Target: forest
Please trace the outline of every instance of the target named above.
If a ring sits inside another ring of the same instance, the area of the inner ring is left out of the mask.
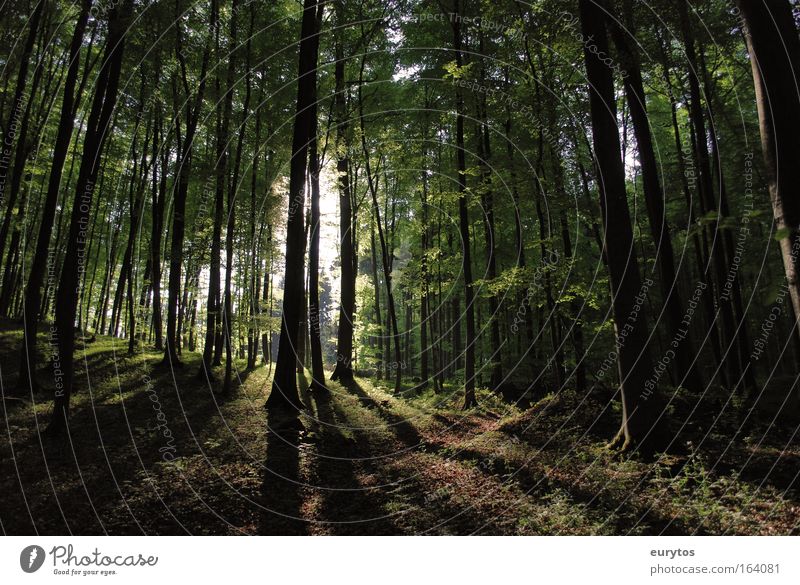
[[[12,0],[3,3],[0,23],[0,372],[4,426],[0,449],[0,524],[3,534],[199,534],[800,535],[800,259],[800,4],[785,0]]]

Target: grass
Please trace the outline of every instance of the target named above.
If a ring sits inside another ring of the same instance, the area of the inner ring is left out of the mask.
[[[68,441],[53,443],[41,439],[38,432],[47,421],[51,405],[46,389],[24,401],[4,400],[4,438],[0,443],[0,525],[9,534],[799,534],[800,502],[795,485],[800,449],[775,432],[731,442],[716,436],[696,439],[683,455],[662,456],[653,462],[615,456],[602,447],[618,425],[618,414],[598,397],[580,398],[570,391],[545,397],[529,410],[518,410],[482,388],[478,393],[480,407],[463,413],[459,388],[448,387],[438,396],[429,391],[397,398],[381,383],[359,378],[347,387],[330,382],[330,397],[308,394],[306,377],[301,378],[301,394],[307,408],[300,418],[303,428],[268,419],[263,406],[272,382],[266,367],[249,372],[238,362],[239,386],[227,397],[198,379],[199,355],[184,353],[185,368],[173,371],[156,367],[162,355],[146,348],[129,357],[125,341],[101,337],[81,350]],[[5,393],[14,386],[19,330],[7,325],[0,333],[0,372]],[[46,369],[39,378],[47,384]]]

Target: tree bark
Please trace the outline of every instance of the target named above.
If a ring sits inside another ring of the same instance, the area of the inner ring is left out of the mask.
[[[789,2],[785,0],[736,0],[746,25],[745,34],[755,86],[763,156],[767,173],[771,203],[783,261],[787,287],[792,301],[795,345],[800,344],[800,245],[800,200],[797,196],[797,188],[800,182],[800,93],[797,80],[800,75],[800,42]]]
[[[463,273],[466,319],[466,333],[464,365],[464,410],[477,406],[475,390],[475,335],[474,292],[472,288],[472,274],[468,206],[466,190],[466,165],[464,145],[464,101],[460,86],[456,86],[456,146],[459,201],[459,227],[463,256]],[[455,18],[451,19],[453,34],[453,42],[456,60],[456,65],[460,70],[463,66],[461,25],[460,12],[460,0],[454,0]],[[456,316],[460,321],[461,315]]]
[[[335,91],[334,102],[337,179],[339,195],[340,227],[340,302],[338,322],[336,365],[330,379],[347,383],[353,380],[353,323],[355,311],[355,266],[353,210],[350,180],[350,161],[348,153],[348,130],[349,126],[345,90],[345,65],[342,34],[341,28],[344,24],[343,0],[338,0],[335,5],[337,28],[335,39]]]
[[[305,308],[302,302],[304,290],[304,215],[305,199],[304,184],[306,176],[308,147],[312,122],[310,109],[316,85],[317,67],[316,0],[304,0],[300,37],[297,103],[293,131],[292,152],[290,164],[289,205],[286,232],[286,245],[283,307],[277,360],[271,392],[267,400],[268,409],[290,410],[302,408],[297,388],[296,369],[299,325]]]
[[[659,418],[654,387],[651,395],[644,394],[651,370],[650,352],[648,347],[649,333],[641,297],[647,291],[642,286],[628,205],[617,121],[612,72],[600,58],[609,54],[606,32],[604,11],[592,0],[579,0],[580,16],[583,38],[593,40],[593,51],[584,44],[584,55],[589,89],[594,155],[598,170],[598,183],[604,226],[604,246],[608,262],[617,350],[617,358],[623,414],[621,430],[611,445],[619,444],[623,450],[635,448],[649,450],[657,438],[656,424]]]
[[[624,89],[634,129],[643,181],[643,188],[651,235],[655,245],[662,295],[670,341],[679,340],[675,349],[675,378],[679,385],[696,392],[702,391],[704,385],[693,359],[694,351],[691,339],[687,334],[682,341],[678,326],[684,318],[684,307],[679,289],[669,224],[664,212],[665,200],[658,169],[647,110],[646,99],[638,55],[626,35],[634,35],[631,15],[633,10],[631,0],[625,0],[622,12],[627,18],[624,32],[619,25],[611,25],[612,37],[620,55],[621,63],[627,74],[624,78]]]
[[[43,283],[47,270],[48,253],[63,170],[71,139],[74,125],[73,112],[74,104],[80,99],[75,90],[80,64],[80,53],[92,0],[84,0],[74,28],[69,50],[68,68],[64,82],[64,88],[60,114],[52,156],[52,161],[33,261],[25,293],[23,308],[23,336],[20,355],[19,386],[24,387],[37,388],[34,372],[38,358],[36,350],[36,340]]]
[[[180,155],[177,159],[178,177],[173,199],[173,212],[168,285],[167,327],[164,359],[162,363],[174,367],[181,367],[182,363],[179,358],[178,316],[183,258],[183,245],[185,234],[185,213],[189,182],[192,169],[192,150],[206,86],[206,75],[210,54],[210,45],[204,48],[198,87],[191,101],[186,72],[186,67],[179,25],[176,34],[176,53],[184,77],[186,130],[182,140]],[[180,13],[179,2],[176,2],[176,11]],[[176,121],[176,129],[180,123]]]
[[[81,162],[71,215],[70,228],[56,301],[55,334],[58,346],[58,359],[53,362],[56,384],[54,409],[48,433],[58,437],[68,429],[69,404],[73,386],[74,325],[79,294],[80,276],[83,272],[86,246],[85,231],[106,137],[110,129],[111,117],[116,104],[128,18],[133,6],[131,0],[125,0],[121,6],[112,8],[109,12],[106,47],[95,88],[95,92],[86,131]]]

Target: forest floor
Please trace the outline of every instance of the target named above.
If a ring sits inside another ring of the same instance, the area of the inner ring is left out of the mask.
[[[160,354],[148,349],[128,357],[126,341],[100,338],[79,350],[78,391],[74,397],[69,439],[58,443],[40,437],[52,407],[47,390],[19,399],[4,398],[4,437],[0,444],[0,526],[5,534],[723,534],[800,534],[800,496],[795,484],[800,465],[800,446],[784,449],[788,434],[771,432],[764,440],[743,439],[733,442],[711,435],[684,455],[663,456],[652,462],[613,455],[603,445],[615,432],[620,415],[601,401],[581,400],[568,392],[543,398],[532,408],[521,412],[486,392],[479,393],[480,408],[462,413],[457,388],[435,396],[429,391],[413,397],[394,397],[377,382],[359,378],[347,387],[331,382],[329,398],[301,393],[308,410],[301,417],[303,429],[268,419],[263,405],[271,384],[267,367],[239,373],[240,386],[228,397],[210,391],[208,383],[197,378],[199,355],[186,354],[183,369],[159,369]],[[20,331],[6,325],[0,333],[0,373],[4,397],[13,392]],[[46,388],[46,368],[40,378]]]

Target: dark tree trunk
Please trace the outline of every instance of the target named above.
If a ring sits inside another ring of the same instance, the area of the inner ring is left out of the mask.
[[[334,102],[336,153],[339,199],[340,221],[340,265],[341,275],[336,364],[330,379],[347,383],[353,380],[353,324],[355,309],[355,273],[354,230],[351,188],[349,179],[350,171],[350,163],[348,153],[348,124],[346,108],[345,83],[345,66],[342,33],[337,27],[335,42],[335,91]],[[335,5],[337,23],[339,27],[343,26],[343,0],[338,0]]]
[[[188,80],[184,77],[186,129],[181,146],[177,164],[178,177],[173,200],[173,214],[170,253],[170,270],[168,282],[167,331],[163,364],[175,367],[183,366],[178,355],[179,345],[178,316],[183,258],[183,245],[185,234],[185,211],[190,177],[192,170],[192,150],[206,86],[206,75],[210,54],[210,46],[207,45],[204,50],[200,74],[200,81],[193,100],[190,99]],[[186,66],[179,26],[176,32],[176,54],[185,76]],[[178,2],[175,9],[179,11]],[[176,128],[180,126],[176,121]]]
[[[80,51],[88,19],[91,0],[85,0],[82,4],[70,43],[67,74],[65,79],[61,110],[52,157],[52,161],[42,215],[40,220],[35,252],[25,293],[23,309],[23,338],[21,346],[19,383],[20,387],[29,387],[36,390],[37,384],[33,374],[38,360],[36,350],[36,336],[38,327],[42,288],[47,271],[47,261],[63,169],[72,135],[74,124],[73,111],[74,105],[79,98],[75,91],[80,63]]]
[[[215,76],[216,122],[215,189],[213,227],[211,246],[211,252],[205,340],[204,350],[198,377],[213,380],[211,369],[213,365],[219,365],[221,357],[221,347],[218,343],[221,326],[221,241],[228,155],[228,136],[232,106],[233,90],[231,85],[233,78],[233,59],[229,57],[224,100],[221,94],[221,72]],[[219,59],[221,53],[220,45],[219,6],[215,0],[211,7],[212,26],[215,33],[215,52]]]
[[[459,202],[459,226],[463,255],[463,271],[466,318],[466,326],[464,382],[464,409],[472,408],[477,405],[475,390],[475,335],[474,292],[472,288],[472,274],[468,208],[467,202],[466,165],[464,146],[464,102],[461,88],[457,85],[456,94],[456,141]],[[456,16],[451,20],[453,31],[453,41],[457,68],[463,67],[460,10],[460,0],[455,0],[454,12]]]
[[[690,337],[679,335],[679,326],[684,317],[684,308],[679,289],[669,225],[664,212],[665,204],[664,194],[658,172],[658,165],[653,144],[639,59],[627,37],[634,34],[631,16],[633,8],[630,0],[623,2],[623,13],[627,17],[625,31],[619,25],[612,25],[611,32],[621,60],[621,64],[627,73],[624,79],[624,88],[634,129],[642,175],[645,200],[651,234],[656,248],[656,257],[668,331],[675,356],[675,378],[679,385],[696,392],[702,391],[704,385],[694,361],[694,348]]]
[[[301,26],[299,55],[297,105],[293,131],[292,152],[290,166],[289,205],[286,232],[286,244],[284,294],[278,353],[272,387],[267,403],[268,409],[302,409],[299,398],[296,375],[298,335],[299,325],[305,310],[302,300],[304,295],[304,215],[305,199],[304,184],[306,176],[308,147],[312,122],[310,107],[315,93],[318,39],[315,33],[317,1],[305,0]]]
[[[169,140],[163,137],[163,125],[160,108],[156,112],[156,123],[153,142],[153,166],[151,250],[152,322],[155,338],[155,350],[163,351],[162,307],[161,298],[161,252],[163,225],[166,195],[169,148]],[[160,175],[157,175],[156,170],[160,161]],[[163,144],[159,144],[159,140],[163,140]]]
[[[308,171],[310,183],[311,199],[311,212],[309,254],[309,285],[308,290],[310,347],[312,367],[312,381],[310,387],[313,391],[322,392],[326,391],[320,332],[319,270],[319,252],[321,223],[320,202],[319,162],[318,147],[317,100],[315,87],[311,110],[311,120]],[[318,53],[319,33],[321,27],[324,3],[319,3],[317,9],[315,37],[317,45],[313,50]]]
[[[4,204],[6,210],[0,230],[0,259],[4,257],[6,240],[10,226],[12,215],[22,178],[21,173],[24,166],[26,155],[25,150],[26,132],[29,104],[25,96],[29,66],[42,15],[46,2],[38,1],[32,14],[28,26],[28,32],[20,56],[20,65],[17,77],[15,91],[9,115],[3,130],[3,140],[0,144],[0,154],[6,167],[13,151],[15,160],[10,175],[11,180],[10,191],[6,192],[8,173],[0,173],[0,204]],[[16,142],[15,152],[11,146]]]
[[[768,3],[762,0],[737,0],[738,5],[746,25],[745,33],[755,86],[763,155],[769,183],[769,188],[776,229],[780,237],[780,246],[787,284],[793,308],[795,346],[800,342],[800,258],[800,199],[796,196],[800,180],[800,97],[797,90],[797,80],[800,75],[800,42],[789,2],[785,0],[774,0]]]
[[[56,385],[54,410],[48,431],[57,437],[68,429],[69,404],[73,386],[74,329],[79,290],[80,277],[85,267],[81,264],[85,257],[85,231],[106,137],[110,130],[111,117],[116,103],[128,18],[133,6],[130,0],[126,0],[122,5],[111,9],[109,13],[109,27],[105,52],[95,88],[95,92],[84,139],[83,151],[71,216],[70,227],[56,302],[55,330],[58,347],[58,357],[53,362]]]
[[[296,351],[297,362],[296,366],[298,375],[304,375],[304,371],[307,365],[308,357],[308,318],[307,305],[308,299],[307,294],[308,286],[307,271],[303,279],[303,284],[300,301],[303,308],[300,318]],[[311,223],[310,216],[310,210],[307,210],[304,225],[304,233],[303,246],[301,250],[302,257],[305,258],[307,250]],[[310,182],[306,175],[306,185],[309,186]]]
[[[639,299],[647,292],[642,286],[627,199],[623,165],[621,157],[612,72],[603,62],[600,55],[609,55],[604,12],[593,0],[579,0],[580,16],[583,36],[594,40],[596,53],[585,46],[584,53],[589,90],[594,155],[598,170],[598,183],[604,223],[604,246],[608,262],[612,299],[612,306],[617,344],[617,357],[623,413],[622,428],[612,444],[618,443],[624,449],[638,448],[646,450],[655,443],[659,413],[654,387],[651,394],[646,394],[648,378],[652,370],[648,345],[649,333],[643,305]]]

